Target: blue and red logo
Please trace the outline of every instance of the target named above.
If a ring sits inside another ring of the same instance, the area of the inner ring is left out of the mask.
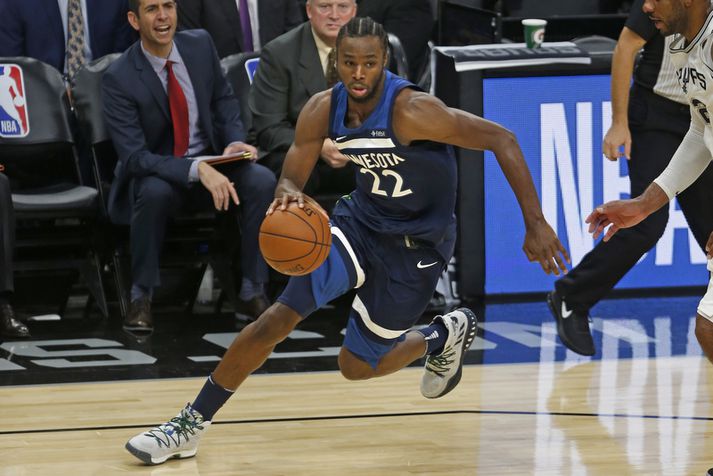
[[[30,130],[28,112],[27,114],[26,93],[22,70],[17,64],[0,64],[0,137],[5,138],[17,138],[27,136]]]

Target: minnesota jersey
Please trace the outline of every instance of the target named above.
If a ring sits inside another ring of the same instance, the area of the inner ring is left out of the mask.
[[[339,150],[358,166],[355,191],[340,200],[333,213],[338,215],[344,207],[363,224],[375,232],[394,235],[406,235],[437,245],[453,237],[455,230],[455,207],[457,183],[456,160],[452,146],[426,141],[415,142],[407,146],[399,143],[392,128],[392,112],[396,96],[404,88],[416,88],[413,84],[386,71],[384,87],[380,101],[374,110],[358,128],[348,128],[345,124],[347,109],[347,91],[341,82],[333,88],[331,105],[329,133]]]
[[[713,132],[711,128],[709,111],[713,111],[713,60],[711,56],[713,45],[713,11],[708,16],[702,28],[688,45],[683,35],[676,35],[670,44],[669,49],[672,63],[675,69],[679,85],[686,96],[691,110],[691,128],[703,134],[708,149],[713,151]]]

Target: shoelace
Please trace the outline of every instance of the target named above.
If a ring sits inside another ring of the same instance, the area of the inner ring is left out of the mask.
[[[455,348],[451,347],[448,351],[445,351],[440,354],[436,356],[432,356],[427,359],[427,366],[428,370],[442,377],[445,372],[447,372],[454,361],[454,357],[456,353]]]
[[[160,426],[149,431],[145,435],[155,438],[160,448],[162,444],[170,448],[171,441],[178,447],[181,443],[181,437],[188,441],[190,437],[195,435],[195,429],[203,430],[203,426],[191,419],[186,415],[187,412],[182,411],[180,415],[173,418],[168,422]]]

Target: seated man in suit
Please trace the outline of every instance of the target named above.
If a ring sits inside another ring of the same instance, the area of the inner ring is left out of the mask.
[[[357,0],[358,6],[357,15],[361,17],[370,17],[377,22],[382,24],[387,32],[396,35],[404,47],[409,67],[409,79],[415,82],[423,70],[429,58],[429,51],[428,42],[431,38],[434,24],[434,17],[430,1],[426,0]]]
[[[225,154],[246,151],[257,157],[255,148],[243,142],[245,135],[239,116],[239,105],[222,73],[216,52],[209,35],[203,29],[176,33],[177,13],[175,0],[129,0],[129,21],[141,38],[109,67],[103,78],[103,98],[105,118],[119,159],[109,196],[109,211],[112,222],[129,224],[132,273],[131,306],[124,324],[125,329],[138,333],[151,333],[153,325],[150,307],[152,289],[159,285],[159,260],[167,219],[183,210],[211,206],[218,211],[234,210],[239,203],[242,233],[241,254],[243,276],[240,298],[246,303],[242,313],[257,317],[268,305],[264,292],[269,272],[258,248],[258,230],[274,191],[275,177],[268,169],[247,159],[223,166],[222,173],[205,162],[190,160],[191,156],[202,155],[209,151]]]
[[[128,8],[127,0],[0,0],[0,16],[2,23],[0,30],[0,56],[25,56],[37,59],[51,65],[70,78],[84,63],[111,53],[122,52],[134,41],[134,35],[126,20]]]
[[[253,115],[253,123],[259,147],[269,153],[260,161],[280,176],[286,153],[294,140],[296,123],[300,112],[310,97],[336,83],[337,79],[334,59],[328,60],[336,44],[337,33],[356,13],[356,0],[308,0],[305,6],[309,21],[275,39],[263,47],[258,68],[250,92],[249,105]],[[347,193],[354,188],[354,176],[353,165],[336,147],[330,139],[325,139],[320,162],[314,170],[305,188],[306,193],[325,192]]]
[[[15,221],[9,180],[4,174],[0,173],[0,338],[30,337],[30,333],[25,325],[17,320],[10,302],[14,288],[12,258],[14,247],[14,239]]]
[[[203,28],[208,31],[212,37],[220,58],[241,52],[259,51],[261,47],[273,39],[304,22],[296,0],[180,0],[178,4],[179,22],[179,30]]]

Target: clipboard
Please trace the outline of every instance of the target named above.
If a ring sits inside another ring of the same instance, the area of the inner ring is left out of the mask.
[[[190,159],[200,162],[205,162],[212,166],[233,162],[241,160],[252,160],[253,158],[252,154],[247,151],[240,152],[231,154],[216,156],[197,156]]]

